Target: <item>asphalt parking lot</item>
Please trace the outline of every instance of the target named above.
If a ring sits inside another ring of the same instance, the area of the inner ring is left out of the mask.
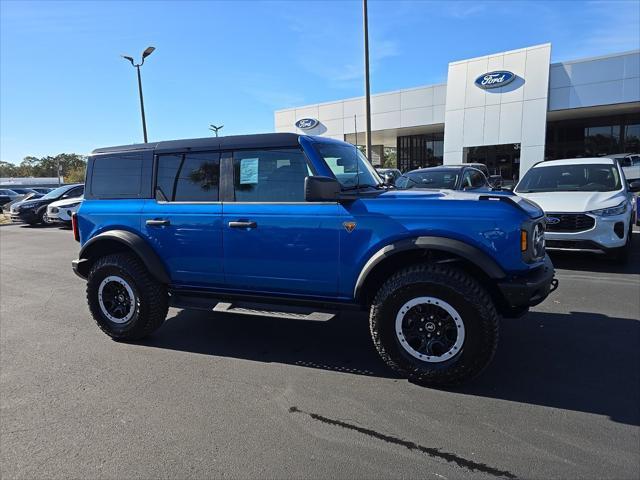
[[[138,344],[115,343],[99,331],[87,312],[83,282],[69,268],[79,249],[68,229],[0,226],[0,396],[1,404],[0,475],[4,478],[402,478],[639,478],[640,470],[640,233],[635,231],[632,261],[623,268],[597,258],[572,255],[553,255],[561,288],[523,319],[503,321],[500,347],[490,368],[470,384],[451,391],[423,388],[392,375],[378,358],[370,340],[365,315],[348,314],[327,322],[304,322],[171,310],[166,324],[150,338]]]

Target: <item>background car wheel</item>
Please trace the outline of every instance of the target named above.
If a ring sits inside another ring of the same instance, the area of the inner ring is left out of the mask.
[[[155,280],[136,256],[131,254],[113,254],[98,259],[91,268],[87,283],[87,299],[92,316],[100,328],[112,338],[120,340],[133,340],[145,337],[161,326],[166,317],[168,309],[168,299],[166,287]]]
[[[402,270],[391,277],[379,290],[370,309],[370,329],[375,346],[382,358],[391,368],[413,381],[429,385],[449,385],[462,382],[479,374],[488,364],[494,355],[498,340],[499,318],[491,298],[475,279],[463,271],[453,267],[440,265],[421,265]]]

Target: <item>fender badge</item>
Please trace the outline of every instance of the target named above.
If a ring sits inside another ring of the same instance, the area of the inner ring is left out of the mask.
[[[343,225],[345,229],[348,233],[350,233],[355,229],[356,225],[356,223],[354,222],[350,222],[346,221],[348,222],[343,222]]]

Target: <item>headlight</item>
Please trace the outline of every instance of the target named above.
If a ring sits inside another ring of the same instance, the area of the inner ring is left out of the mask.
[[[620,215],[624,213],[627,209],[628,201],[624,199],[619,205],[612,207],[601,209],[591,211],[590,213],[600,216],[609,216]]]
[[[74,208],[79,206],[81,202],[76,202],[78,203],[69,204],[71,205],[66,205],[64,208],[70,209],[68,208]]]
[[[541,222],[535,225],[532,235],[532,253],[534,258],[542,258],[545,253],[545,241],[544,224]]]
[[[26,205],[21,205],[17,207],[16,206],[16,211],[24,211],[34,209],[39,205],[33,204],[28,204]]]
[[[544,258],[545,254],[545,225],[543,221],[534,223],[526,222],[520,233],[520,248],[525,262],[530,263]]]

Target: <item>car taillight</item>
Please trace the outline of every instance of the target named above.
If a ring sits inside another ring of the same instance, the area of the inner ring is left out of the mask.
[[[74,238],[78,243],[80,240],[78,225],[77,214],[73,213],[71,217],[72,223],[72,227]]]

